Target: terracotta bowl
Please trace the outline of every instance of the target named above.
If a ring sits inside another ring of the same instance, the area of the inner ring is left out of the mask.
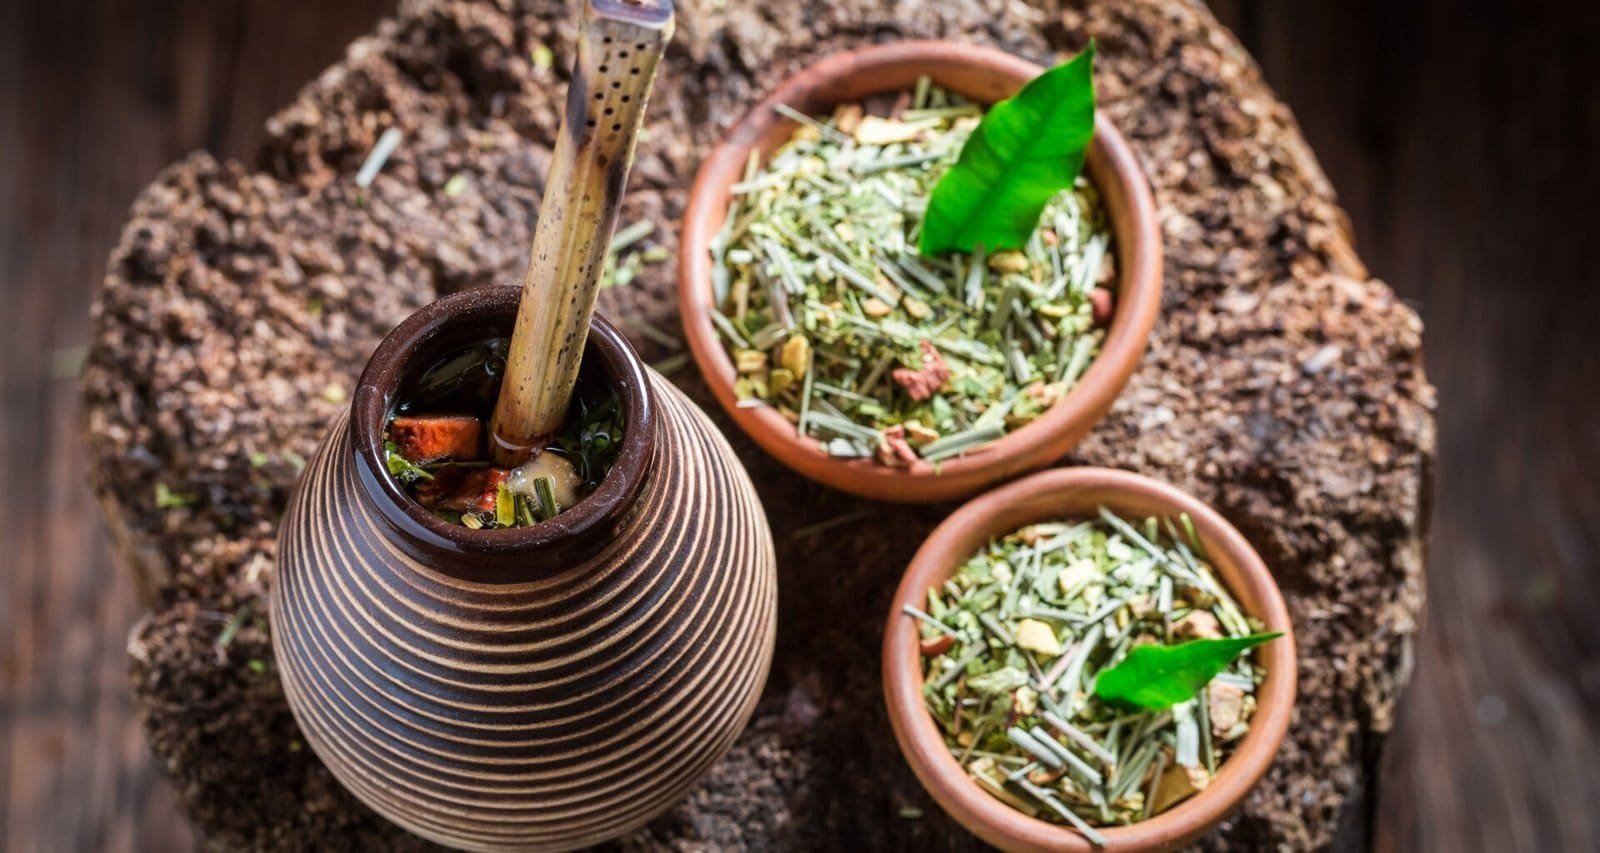
[[[1287,607],[1268,569],[1239,532],[1207,505],[1170,485],[1128,472],[1093,467],[1042,472],[995,490],[966,504],[935,529],[914,557],[894,596],[882,650],[885,694],[894,735],[917,777],[943,809],[973,833],[1003,850],[1093,851],[1094,847],[1073,829],[1028,817],[989,795],[970,780],[950,753],[924,702],[917,620],[901,611],[905,604],[926,608],[926,590],[948,578],[989,540],[1041,520],[1093,516],[1101,505],[1127,517],[1189,515],[1218,574],[1245,612],[1261,620],[1266,629],[1286,635],[1256,649],[1256,660],[1267,672],[1248,733],[1206,789],[1152,819],[1129,826],[1102,829],[1111,851],[1169,850],[1191,841],[1217,824],[1239,804],[1268,769],[1287,730],[1295,697],[1296,656]]]
[[[909,468],[889,468],[869,459],[842,459],[829,456],[815,440],[804,437],[772,407],[739,408],[733,389],[736,371],[709,318],[714,302],[709,245],[726,218],[732,185],[740,179],[751,149],[767,155],[791,136],[796,125],[772,109],[782,103],[808,114],[826,114],[839,104],[913,88],[920,75],[929,75],[938,86],[987,104],[1008,97],[1044,69],[998,50],[954,42],[909,41],[835,55],[788,79],[737,123],[701,167],[687,204],[680,250],[680,308],[692,354],[720,404],[746,433],[790,468],[810,478],[845,491],[875,499],[904,502],[933,502],[969,496],[991,483],[1044,466],[1066,454],[1108,410],[1142,356],[1159,307],[1162,272],[1162,244],[1149,185],[1129,145],[1101,113],[1086,161],[1086,173],[1100,192],[1114,231],[1118,272],[1116,310],[1103,349],[1071,392],[1042,416],[973,454],[943,461],[938,468],[921,460]]]
[[[588,336],[583,369],[616,391],[627,425],[616,463],[596,491],[550,521],[518,529],[473,530],[444,521],[417,505],[384,470],[382,430],[402,383],[464,344],[511,333],[520,288],[485,287],[448,296],[408,318],[378,347],[354,395],[351,412],[334,425],[305,472],[280,527],[276,578],[271,597],[272,638],[287,700],[308,742],[339,782],[377,813],[420,836],[456,848],[478,850],[560,850],[592,845],[628,833],[674,805],[731,744],[756,706],[776,637],[776,575],[773,546],[761,505],[743,468],[711,421],[669,383],[646,369],[620,332],[596,316]]]

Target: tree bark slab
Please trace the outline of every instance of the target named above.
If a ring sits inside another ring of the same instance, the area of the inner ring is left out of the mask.
[[[570,3],[499,0],[413,0],[361,41],[271,121],[255,164],[221,163],[199,153],[171,166],[138,198],[95,305],[95,339],[83,383],[92,471],[113,534],[151,609],[129,639],[130,676],[152,748],[206,839],[219,848],[423,847],[344,793],[300,739],[275,675],[264,612],[273,573],[275,525],[301,465],[347,398],[370,349],[400,319],[445,291],[519,280],[558,121],[577,17]],[[1208,849],[1353,846],[1363,841],[1376,759],[1408,670],[1423,588],[1424,541],[1434,455],[1433,392],[1422,369],[1420,320],[1359,262],[1332,191],[1294,123],[1233,37],[1192,0],[1057,2],[846,0],[752,4],[681,0],[679,36],[661,73],[622,220],[657,224],[644,246],[676,250],[675,226],[697,163],[729,123],[783,76],[834,50],[912,36],[988,42],[1045,64],[1097,38],[1101,103],[1138,152],[1158,197],[1168,259],[1165,299],[1149,353],[1113,410],[1065,464],[1113,465],[1164,478],[1214,504],[1259,548],[1288,595],[1302,654],[1297,713],[1277,763],[1240,812],[1201,844]],[[838,847],[965,849],[978,846],[930,802],[897,755],[879,695],[877,651],[890,592],[917,544],[950,508],[871,505],[799,480],[761,453],[720,415],[691,366],[672,377],[716,416],[757,482],[778,542],[781,578],[780,637],[772,675],[753,725],[685,803],[620,847],[802,849]],[[600,311],[621,323],[651,360],[675,353],[674,265],[639,259],[635,281],[604,293]],[[406,139],[367,192],[350,179],[380,133],[400,126]]]

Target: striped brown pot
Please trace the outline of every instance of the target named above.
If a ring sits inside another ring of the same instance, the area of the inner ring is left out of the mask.
[[[280,528],[278,568],[272,598],[272,635],[287,697],[311,747],[346,788],[384,817],[425,838],[462,849],[569,849],[631,832],[673,805],[729,746],[751,715],[770,663],[775,629],[776,580],[773,546],[762,508],[743,468],[709,420],[670,384],[645,368],[619,331],[596,317],[583,364],[615,389],[627,414],[620,459],[596,492],[556,518],[527,529],[471,530],[439,519],[412,501],[383,469],[382,430],[402,382],[453,349],[511,331],[519,289],[493,286],[448,296],[405,320],[377,349],[358,386],[350,414],[335,425],[307,469]]]

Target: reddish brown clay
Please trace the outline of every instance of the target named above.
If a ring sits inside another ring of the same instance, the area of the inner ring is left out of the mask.
[[[1296,659],[1287,606],[1269,571],[1239,531],[1208,506],[1171,485],[1127,472],[1094,467],[1047,471],[994,490],[964,505],[936,528],[915,555],[893,598],[883,648],[884,688],[891,724],[904,756],[926,789],[949,814],[985,841],[1007,850],[1093,851],[1087,840],[1071,829],[1026,816],[987,794],[968,778],[951,755],[924,704],[918,631],[914,618],[902,612],[905,604],[925,608],[927,589],[948,578],[988,540],[1037,521],[1093,515],[1101,505],[1127,517],[1189,515],[1219,575],[1246,612],[1261,620],[1266,629],[1286,635],[1257,649],[1255,658],[1267,670],[1249,732],[1206,790],[1157,817],[1130,826],[1103,829],[1110,852],[1169,850],[1196,839],[1235,809],[1268,769],[1286,733],[1295,697]]]
[[[908,467],[889,467],[868,459],[846,460],[827,455],[816,441],[803,437],[772,407],[739,408],[733,389],[736,371],[709,318],[712,305],[710,242],[725,220],[732,184],[740,179],[751,149],[767,154],[789,137],[795,126],[772,109],[781,103],[812,115],[879,93],[909,90],[923,74],[949,90],[988,104],[1009,96],[1043,69],[1010,54],[969,44],[935,41],[907,41],[835,55],[788,79],[737,123],[701,167],[688,201],[680,247],[680,308],[692,354],[716,397],[735,422],[767,451],[798,473],[839,489],[875,499],[903,502],[933,502],[971,496],[986,485],[1044,466],[1066,454],[1108,410],[1140,360],[1159,307],[1162,272],[1161,239],[1149,185],[1130,147],[1102,113],[1087,159],[1087,171],[1108,209],[1117,246],[1117,308],[1103,349],[1071,393],[1036,420],[975,453],[935,465],[919,460]]]

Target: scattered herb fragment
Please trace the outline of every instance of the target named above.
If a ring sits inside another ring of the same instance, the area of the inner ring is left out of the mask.
[[[533,46],[530,52],[530,59],[535,68],[539,70],[548,70],[553,66],[554,60],[554,54],[552,48],[542,43]]]
[[[601,288],[626,286],[632,283],[642,271],[645,264],[658,264],[670,259],[671,254],[665,247],[657,245],[645,245],[644,241],[655,231],[655,224],[647,220],[640,220],[616,230],[609,248],[601,279]]]
[[[650,364],[651,368],[662,375],[670,377],[687,365],[690,359],[690,353],[679,353],[659,360]]]
[[[227,650],[244,624],[249,618],[251,611],[250,605],[245,604],[230,617],[215,641],[214,647],[219,664],[227,661]]]
[[[924,662],[924,699],[952,754],[983,790],[1025,814],[1074,827],[1097,845],[1104,840],[1094,827],[1128,825],[1157,815],[1206,786],[1248,731],[1262,671],[1238,652],[1267,640],[1219,582],[1188,519],[1129,521],[1103,509],[1097,517],[1035,523],[990,542],[946,581],[928,590],[925,609],[904,609],[916,621]]]
[[[281,452],[282,457],[292,465],[294,466],[297,472],[303,470],[307,463],[304,457],[293,450],[286,449]]]
[[[58,379],[66,379],[77,378],[87,360],[88,350],[86,346],[79,345],[58,348],[48,351],[52,377]]]
[[[154,498],[157,508],[164,509],[187,507],[194,503],[195,498],[194,494],[173,491],[165,483],[157,482],[154,488]]]
[[[373,146],[356,175],[355,182],[359,189],[358,200],[363,207],[366,202],[366,191],[404,138],[402,132],[397,126],[386,129]]]

